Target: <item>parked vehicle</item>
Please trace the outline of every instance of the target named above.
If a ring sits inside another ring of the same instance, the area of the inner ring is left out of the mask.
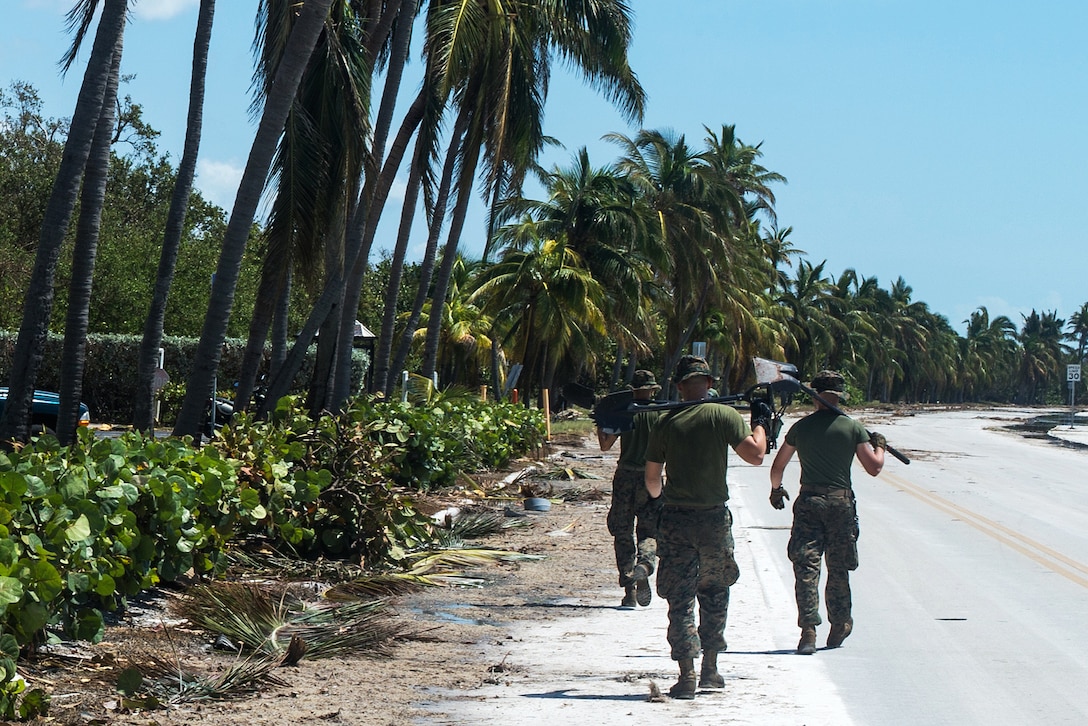
[[[213,399],[209,399],[205,405],[204,417],[202,422],[201,431],[204,436],[210,438],[214,429],[222,428],[231,422],[234,412],[235,401],[231,398],[215,395],[214,400],[214,411],[212,405]],[[254,391],[252,399],[254,410],[264,403],[266,389],[263,375]],[[238,386],[237,381],[234,386]]]
[[[55,434],[57,429],[57,423],[59,411],[59,401],[60,397],[58,393],[36,389],[33,394],[33,400],[30,424],[30,435],[39,435],[43,433]],[[88,426],[90,422],[89,408],[82,401],[79,408],[80,414],[78,426]],[[1,415],[7,402],[8,392],[7,387],[0,387],[0,413]]]

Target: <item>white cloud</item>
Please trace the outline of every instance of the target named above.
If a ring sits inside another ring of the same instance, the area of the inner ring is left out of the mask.
[[[147,20],[168,20],[180,14],[189,9],[198,7],[200,0],[136,0],[131,5],[132,11],[136,17]]]
[[[198,161],[197,168],[196,186],[207,200],[223,208],[229,215],[232,210],[238,187],[244,170],[242,166],[228,162],[215,161],[202,159]]]

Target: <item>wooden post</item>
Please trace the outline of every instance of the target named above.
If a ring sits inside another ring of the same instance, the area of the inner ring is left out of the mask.
[[[480,385],[480,398],[482,402],[487,402],[487,385]]]
[[[551,439],[551,432],[549,390],[545,387],[542,392],[543,398],[543,409],[545,414],[546,426],[546,439],[549,443]]]
[[[517,404],[518,402],[518,389],[514,388],[511,392],[512,396],[511,399],[512,403]]]

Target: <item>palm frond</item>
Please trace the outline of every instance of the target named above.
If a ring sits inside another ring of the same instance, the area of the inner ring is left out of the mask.
[[[452,549],[434,552],[423,552],[410,555],[407,559],[412,563],[409,572],[418,575],[428,574],[441,567],[463,568],[480,566],[496,562],[530,561],[543,559],[542,556],[503,550],[483,548],[479,549]]]
[[[455,549],[454,542],[469,539],[478,539],[497,534],[511,528],[526,527],[529,523],[522,519],[512,519],[491,511],[479,511],[475,512],[465,512],[452,520],[449,528],[437,532],[439,543],[448,549]]]
[[[145,685],[155,696],[174,704],[203,700],[218,700],[251,696],[268,686],[287,686],[286,682],[271,673],[282,664],[280,656],[258,652],[233,665],[220,674],[211,676],[197,674],[187,670],[178,663],[172,662],[156,654],[147,654],[136,667],[143,677]]]
[[[388,643],[403,633],[403,628],[390,620],[386,612],[386,601],[382,599],[355,600],[344,602],[329,600],[316,604],[307,603],[285,588],[277,590],[251,584],[229,583],[215,583],[192,588],[187,601],[181,609],[191,622],[212,632],[219,633],[254,650],[282,655],[290,646],[293,639],[298,637],[305,645],[307,658],[324,658],[351,652],[362,652],[379,656],[388,655]]]

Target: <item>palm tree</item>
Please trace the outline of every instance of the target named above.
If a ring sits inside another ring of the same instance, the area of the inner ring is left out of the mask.
[[[92,285],[110,162],[124,36],[119,36],[113,55],[110,76],[103,99],[101,114],[96,126],[91,150],[86,163],[80,201],[80,210],[74,247],[61,366],[60,398],[56,433],[60,442],[65,445],[72,443],[78,423],[81,398]]]
[[[44,216],[34,267],[27,291],[23,317],[13,355],[7,403],[0,421],[0,442],[9,443],[26,439],[35,380],[41,361],[53,303],[53,281],[61,246],[65,238],[91,148],[113,66],[113,57],[124,28],[127,0],[105,0],[94,42],[73,115],[63,157]],[[78,26],[76,46],[84,36],[92,21],[94,6],[81,16],[75,13],[78,7],[68,16],[71,23]],[[76,55],[70,52],[68,64]]]
[[[810,377],[820,369],[832,344],[831,331],[835,325],[832,315],[832,282],[823,275],[826,260],[814,266],[806,260],[800,260],[795,277],[775,300],[787,313],[786,325],[789,332],[786,347],[787,360],[795,360],[802,374]]]
[[[1006,316],[998,316],[991,320],[987,307],[979,307],[966,321],[966,334],[961,343],[961,357],[963,368],[961,375],[962,396],[970,400],[980,400],[980,396],[996,396],[998,387],[1014,367],[1017,344],[1015,324]]]
[[[539,238],[565,240],[565,244],[580,256],[592,277],[600,283],[605,295],[604,309],[609,339],[615,342],[619,351],[637,357],[647,357],[651,351],[649,344],[656,336],[652,317],[653,270],[665,261],[654,257],[655,248],[646,247],[645,215],[638,207],[633,188],[614,167],[594,168],[584,146],[576,155],[570,166],[541,174],[541,181],[548,193],[547,199],[538,201],[519,197],[505,201],[498,209],[497,221],[518,220],[500,228],[494,239],[501,249],[519,249]]]
[[[1068,338],[1074,342],[1076,346],[1074,357],[1074,362],[1079,363],[1083,361],[1088,350],[1088,302],[1086,302],[1071,316],[1067,324],[1068,330]]]
[[[473,109],[460,147],[456,199],[441,268],[434,283],[432,300],[444,300],[479,159],[485,160],[484,186],[488,197],[494,196],[497,185],[506,185],[508,194],[517,189],[528,165],[543,147],[542,118],[553,50],[574,64],[594,86],[601,88],[632,118],[640,118],[645,101],[643,92],[629,66],[626,55],[630,40],[630,11],[620,0],[600,0],[594,3],[522,4],[483,3],[476,0],[464,0],[444,5],[432,4],[429,28],[430,46],[437,59],[436,67],[442,87],[451,89],[455,106]],[[423,374],[433,373],[438,343],[438,321],[432,318],[423,355]]]
[[[719,273],[727,271],[731,253],[727,214],[719,204],[721,197],[710,193],[707,168],[699,152],[689,146],[684,137],[667,132],[642,130],[633,140],[621,134],[610,134],[605,137],[620,145],[623,153],[617,164],[618,170],[629,178],[648,213],[647,231],[652,244],[658,248],[651,254],[666,261],[659,271],[659,284],[663,285],[671,298],[671,305],[664,315],[666,357],[664,370],[671,371],[694,332],[705,309],[716,304],[721,289]]]
[[[214,383],[230,313],[242,258],[256,210],[275,151],[308,61],[322,31],[333,0],[311,0],[303,6],[291,31],[270,92],[266,95],[264,109],[229,221],[210,297],[208,311],[182,405],[174,430],[175,435],[198,435],[205,403],[214,394]]]
[[[1018,400],[1023,403],[1038,403],[1041,389],[1045,390],[1046,384],[1057,379],[1062,359],[1062,329],[1066,323],[1058,318],[1055,311],[1039,313],[1033,309],[1029,315],[1023,317],[1023,324],[1019,333],[1020,351],[1021,356],[1018,373]]]
[[[201,0],[195,36],[185,140],[165,229],[154,291],[143,333],[137,366],[137,388],[134,394],[133,424],[139,430],[150,431],[154,425],[154,374],[158,364],[157,355],[162,339],[166,307],[184,227],[200,147],[209,48],[216,0]]]
[[[315,377],[332,383],[327,393],[310,396],[316,407],[339,408],[347,396],[350,377],[350,349],[360,288],[377,224],[397,171],[415,129],[428,114],[431,95],[425,87],[406,111],[386,159],[382,155],[392,116],[392,98],[398,85],[411,26],[416,4],[413,0],[402,0],[388,6],[379,14],[377,6],[371,7],[365,15],[355,14],[355,21],[365,26],[365,43],[358,83],[369,89],[369,68],[375,68],[377,59],[388,56],[386,87],[370,147],[360,146],[366,176],[356,188],[359,196],[350,208],[341,251],[334,264],[327,265],[325,285],[292,349],[271,379],[266,403],[271,406],[280,395],[286,393],[302,362],[306,349],[320,326],[326,330],[321,343],[327,349],[322,357],[329,367],[315,370]],[[251,385],[256,376],[257,346],[251,337],[251,365],[247,366],[240,390]],[[393,40],[388,54],[379,55],[394,26]],[[361,142],[366,135],[361,127],[357,134]]]
[[[524,249],[508,249],[500,261],[485,271],[469,300],[480,305],[483,311],[493,317],[496,331],[501,332],[503,344],[513,351],[511,358],[523,363],[522,379],[524,389],[533,390],[538,386],[550,389],[556,373],[567,361],[568,356],[576,352],[580,357],[589,353],[588,335],[604,335],[605,319],[601,307],[604,297],[603,289],[583,265],[580,256],[561,240],[537,237]]]
[[[788,239],[793,231],[793,227],[780,228],[773,224],[763,237],[764,254],[774,270],[772,293],[777,293],[786,289],[790,277],[781,266],[792,267],[791,257],[803,255],[804,251],[794,247],[792,241]]]

